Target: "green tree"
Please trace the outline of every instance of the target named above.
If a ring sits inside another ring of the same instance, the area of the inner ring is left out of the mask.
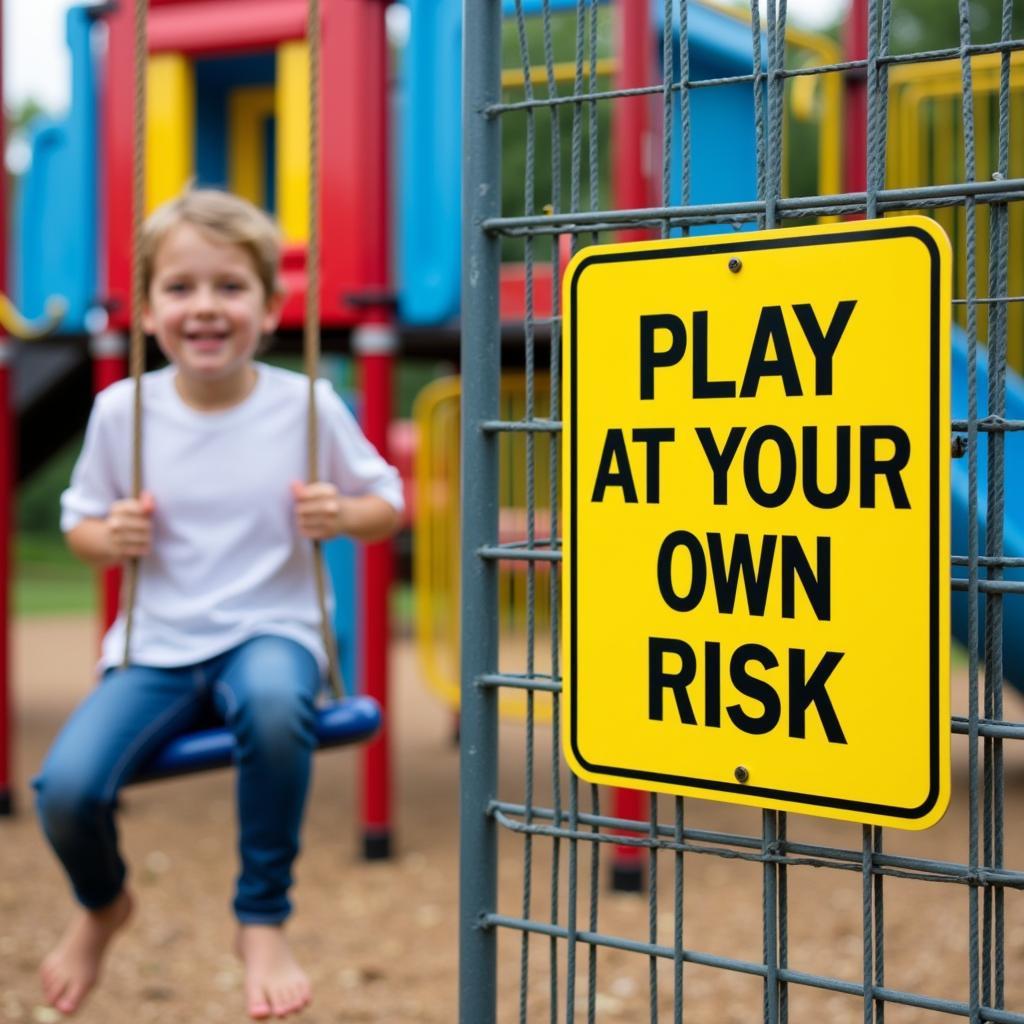
[[[532,213],[540,213],[555,202],[553,142],[557,135],[560,193],[557,198],[560,210],[569,210],[572,193],[573,104],[553,108],[542,108],[503,115],[502,210],[508,216],[522,215],[526,212],[528,144],[531,121],[534,144],[532,175]],[[544,23],[540,16],[526,19],[526,54],[522,52],[516,19],[506,19],[503,36],[503,68],[522,73],[524,65],[529,68],[534,100],[549,97],[545,56]],[[552,14],[550,21],[550,46],[553,64],[575,67],[577,52],[577,29],[575,12]],[[596,171],[599,205],[608,205],[610,192],[609,137],[611,126],[609,101],[596,104],[599,163]],[[591,172],[588,159],[591,122],[590,107],[580,106],[582,151],[579,169],[579,205],[585,209],[590,207]],[[599,8],[597,59],[613,55],[611,13],[607,7]],[[513,239],[504,242],[505,259],[523,259],[523,244]],[[526,91],[521,84],[504,89],[504,102],[522,102]],[[584,70],[590,68],[590,31],[589,16],[584,28]],[[557,83],[555,93],[564,97],[573,93],[573,81]],[[550,259],[547,245],[538,244],[534,252],[538,259]],[[595,87],[601,91],[610,88],[609,79],[600,76]],[[585,77],[583,90],[590,88]],[[553,115],[556,119],[555,132],[552,128]]]
[[[890,48],[893,53],[907,53],[954,47],[960,44],[959,6],[956,0],[894,0],[892,11],[892,35]],[[988,43],[1000,40],[1004,5],[1003,0],[970,0],[970,22],[972,43]],[[1011,38],[1020,38],[1024,33],[1024,8],[1018,0],[1009,0],[1007,5],[1011,11]]]

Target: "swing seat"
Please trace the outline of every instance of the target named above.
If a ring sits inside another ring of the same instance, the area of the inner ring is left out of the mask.
[[[225,727],[199,730],[177,737],[156,753],[131,779],[132,784],[174,777],[228,766],[233,763],[235,743],[232,733]],[[381,726],[382,716],[379,704],[372,697],[357,695],[329,704],[317,710],[315,727],[318,749],[325,749],[360,742],[373,736]]]

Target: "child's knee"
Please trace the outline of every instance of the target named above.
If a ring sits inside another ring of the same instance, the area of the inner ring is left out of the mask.
[[[234,728],[241,741],[254,743],[260,747],[284,752],[290,749],[310,749],[315,743],[315,713],[312,700],[285,679],[256,678],[250,681],[244,692],[236,695],[234,711]]]
[[[57,841],[63,836],[75,835],[84,825],[93,824],[110,810],[113,801],[103,793],[101,787],[96,785],[83,774],[45,769],[34,781],[37,812],[46,833]]]
[[[286,752],[290,749],[311,749],[315,744],[315,686],[308,685],[317,672],[313,657],[295,642],[276,637],[259,637],[247,644],[238,667],[241,685],[219,684],[229,724],[243,745],[251,741],[262,747]]]

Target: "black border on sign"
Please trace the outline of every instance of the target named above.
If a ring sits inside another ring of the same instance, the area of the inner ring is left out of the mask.
[[[583,258],[576,267],[570,283],[570,390],[568,416],[571,425],[570,468],[570,515],[571,529],[570,620],[571,654],[569,680],[571,697],[570,742],[577,763],[588,771],[614,778],[644,781],[772,799],[810,806],[840,809],[909,820],[923,819],[934,807],[940,794],[939,661],[939,542],[940,410],[939,406],[941,345],[940,328],[940,255],[934,238],[921,227],[903,225],[807,236],[802,234],[763,240],[737,238],[701,245],[668,246],[622,253],[603,253]],[[594,764],[582,755],[577,738],[577,696],[578,518],[577,414],[578,403],[577,288],[582,271],[591,264],[667,259],[691,256],[873,240],[908,236],[922,241],[931,257],[930,335],[930,464],[929,655],[929,793],[920,806],[909,808],[686,776]]]

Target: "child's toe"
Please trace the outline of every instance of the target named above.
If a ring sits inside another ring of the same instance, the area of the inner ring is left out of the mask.
[[[256,990],[251,990],[247,992],[247,1006],[248,1012],[251,1018],[259,1020],[265,1019],[271,1016],[272,1011],[271,1004],[266,995],[261,988]]]
[[[81,983],[72,981],[65,986],[60,996],[54,1003],[55,1007],[64,1014],[70,1014],[75,1012],[88,990],[88,986]]]
[[[301,1008],[301,1004],[294,986],[281,986],[272,996],[271,1003],[275,1015],[279,1017],[285,1017]]]

